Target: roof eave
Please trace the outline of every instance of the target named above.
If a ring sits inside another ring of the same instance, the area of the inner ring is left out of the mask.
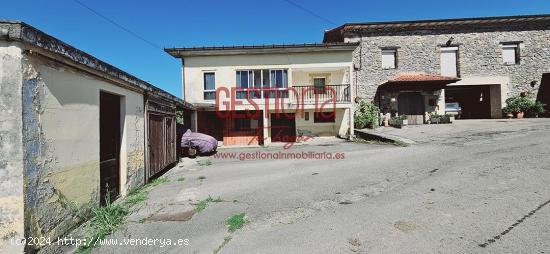
[[[163,50],[175,58],[197,56],[212,56],[235,55],[279,54],[300,53],[323,52],[354,51],[360,43],[339,43],[337,44],[331,44],[301,45],[279,45],[257,46],[222,47],[187,48],[167,48]]]

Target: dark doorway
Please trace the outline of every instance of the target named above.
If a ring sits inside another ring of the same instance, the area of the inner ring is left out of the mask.
[[[219,141],[223,141],[223,135],[225,122],[227,117],[220,116],[214,111],[202,111],[197,113],[197,131],[201,133],[207,134],[215,138]],[[224,114],[228,112],[223,112]]]
[[[423,124],[425,111],[424,104],[424,97],[418,92],[405,92],[399,94],[397,99],[398,101],[398,111],[399,115],[407,115],[408,120],[409,124],[413,125],[418,124]]]
[[[118,96],[103,92],[100,92],[100,200],[100,204],[105,205],[107,200],[113,201],[119,196],[119,182],[120,174],[119,170],[120,140],[121,121],[120,114],[120,97]]]
[[[271,114],[270,116],[271,120],[271,124],[270,128],[271,132],[271,137],[272,142],[296,142],[296,129],[295,114],[285,113],[283,114]]]
[[[445,102],[448,103],[457,102],[461,108],[462,112],[461,119],[487,119],[491,118],[490,85],[476,85],[474,86],[452,86],[445,89]]]
[[[537,100],[546,105],[545,110],[546,108],[546,114],[545,112],[544,116],[550,116],[550,73],[545,73],[544,75],[543,73],[537,96]]]

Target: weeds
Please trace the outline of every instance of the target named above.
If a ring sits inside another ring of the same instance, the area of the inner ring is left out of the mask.
[[[207,196],[209,197],[205,199],[200,201],[196,204],[196,209],[195,207],[196,212],[200,212],[207,208],[209,204],[210,203],[214,202],[215,203],[224,201],[219,197],[215,198],[215,199],[210,196]]]
[[[153,187],[159,185],[163,183],[167,183],[171,181],[170,180],[164,177],[163,178],[159,178],[155,179],[143,187],[148,188]]]
[[[166,178],[157,178],[149,183],[140,187],[130,190],[125,200],[120,203],[112,203],[108,197],[106,203],[107,205],[103,207],[95,207],[91,208],[92,214],[88,227],[89,231],[89,236],[86,242],[86,245],[82,245],[77,249],[76,253],[82,254],[85,253],[90,253],[97,243],[99,241],[103,239],[108,235],[114,232],[118,228],[125,223],[125,217],[129,212],[129,208],[148,199],[148,194],[147,189],[170,181]]]
[[[212,163],[211,159],[207,159],[203,160],[200,160],[197,162],[199,166],[208,166],[212,165]]]
[[[237,229],[241,229],[244,226],[245,222],[245,213],[239,213],[241,214],[236,214],[230,217],[226,220],[226,224],[228,225],[228,230],[231,232],[233,232],[237,230]]]
[[[224,240],[221,245],[216,248],[213,252],[213,254],[216,254],[221,251],[221,250],[232,238],[232,236],[227,236],[223,238],[225,239]]]
[[[107,200],[107,205],[103,207],[92,208],[93,216],[89,224],[90,236],[86,241],[86,245],[82,245],[77,249],[76,253],[89,253],[99,240],[105,239],[104,238],[113,232],[119,227],[124,224],[124,218],[128,213],[128,208],[119,204],[111,203],[110,200]]]
[[[185,180],[185,177],[180,177],[176,179],[178,180],[176,181],[180,181],[180,182]]]
[[[197,179],[201,181],[206,179],[206,176],[199,176]]]
[[[131,206],[135,205],[144,201],[148,198],[148,193],[143,190],[139,190],[139,191],[133,193],[128,196],[125,202]]]

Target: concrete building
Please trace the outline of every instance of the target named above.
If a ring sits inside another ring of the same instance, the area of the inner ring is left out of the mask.
[[[325,32],[324,43],[347,42],[361,43],[353,55],[353,62],[356,67],[357,87],[357,96],[375,101],[384,113],[396,113],[409,115],[409,121],[426,120],[426,114],[432,112],[445,113],[445,102],[457,102],[461,105],[464,118],[501,118],[506,98],[527,91],[535,93],[545,86],[550,86],[548,79],[541,78],[550,72],[550,15],[521,16],[389,22],[349,23]]]
[[[293,142],[301,138],[315,136],[337,136],[347,138],[353,134],[353,102],[355,81],[351,55],[359,43],[326,43],[320,44],[278,45],[258,46],[224,47],[179,48],[165,49],[169,54],[182,60],[183,92],[184,99],[197,107],[197,112],[193,117],[193,129],[214,136],[225,145],[267,145],[273,142]]]
[[[0,21],[0,235],[0,253],[32,252],[39,250],[39,246],[23,246],[10,243],[11,239],[20,239],[24,237],[43,237],[55,240],[58,236],[62,236],[82,222],[79,214],[89,212],[90,207],[98,205],[108,197],[112,199],[126,195],[130,189],[142,185],[176,160],[175,113],[177,108],[190,110],[190,105],[150,84],[93,57],[24,23],[13,21]]]

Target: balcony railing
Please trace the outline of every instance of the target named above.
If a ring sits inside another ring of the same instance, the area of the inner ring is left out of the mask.
[[[313,104],[326,102],[331,101],[338,103],[346,103],[350,102],[350,84],[340,84],[338,85],[312,86],[293,86],[294,91],[290,93],[292,94],[294,92],[298,96],[290,96],[293,103]]]
[[[289,88],[240,88],[236,90],[236,99],[264,99],[268,98],[273,99],[278,99],[282,98],[289,99],[292,104],[312,104],[329,102],[344,103],[350,103],[350,84],[341,84],[339,85],[311,86],[293,86]]]

